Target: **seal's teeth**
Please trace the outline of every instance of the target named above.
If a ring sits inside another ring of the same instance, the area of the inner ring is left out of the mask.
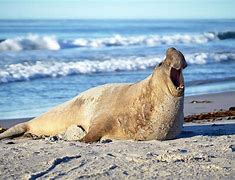
[[[177,90],[181,90],[184,89],[184,86],[181,86],[177,87]]]

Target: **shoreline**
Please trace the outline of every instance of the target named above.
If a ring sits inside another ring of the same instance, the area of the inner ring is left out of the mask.
[[[231,107],[235,107],[235,91],[227,91],[229,92],[225,92],[206,94],[189,96],[185,97],[184,106],[184,112],[185,116],[190,115],[204,113],[212,112],[216,111],[227,110]]]
[[[216,111],[227,110],[231,107],[235,107],[235,91],[228,91],[230,92],[226,92],[207,94],[189,96],[185,97],[184,104],[184,114],[185,116],[197,114],[213,112]],[[26,117],[24,118],[18,118],[0,119],[0,127],[7,128],[8,128],[19,123],[25,122],[30,120],[34,118],[35,117]]]

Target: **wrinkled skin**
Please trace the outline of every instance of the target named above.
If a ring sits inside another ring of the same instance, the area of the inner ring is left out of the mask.
[[[122,139],[145,140],[165,140],[175,138],[181,132],[184,116],[183,112],[184,94],[184,83],[182,71],[187,65],[184,57],[182,53],[173,48],[169,48],[166,53],[166,57],[154,70],[152,74],[142,81],[132,84],[109,84],[93,88],[86,91],[69,101],[48,111],[44,114],[28,122],[17,125],[0,135],[0,139],[16,135],[29,133],[37,136],[48,135],[55,135],[63,132],[71,125],[76,124],[86,131],[86,135],[80,138],[82,142],[94,142],[103,139]]]

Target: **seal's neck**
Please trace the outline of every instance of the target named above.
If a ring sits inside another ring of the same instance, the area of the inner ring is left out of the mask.
[[[156,71],[156,68],[155,70],[152,74],[142,81],[141,80],[140,85],[141,91],[140,96],[148,97],[152,99],[150,101],[155,103],[159,103],[159,100],[163,100],[165,96],[171,99],[172,98],[177,98],[171,92],[168,85],[167,84],[169,80],[165,73],[163,72],[165,71],[158,70],[160,71]],[[179,98],[178,96],[177,99]]]
[[[169,76],[163,68],[164,65],[163,65],[159,67],[156,67],[151,75],[147,78],[145,79],[149,82],[147,83],[146,84],[147,88],[151,89],[151,93],[153,97],[154,96],[157,94],[164,94],[168,96],[173,96],[172,92],[171,92],[169,84],[171,80],[170,80]]]

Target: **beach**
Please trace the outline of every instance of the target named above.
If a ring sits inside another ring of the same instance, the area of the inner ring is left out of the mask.
[[[173,140],[163,141],[158,141],[154,140],[150,141],[107,141],[87,144],[76,141],[69,141],[65,139],[56,137],[50,137],[34,140],[26,138],[10,139],[0,141],[0,175],[1,179],[91,179],[148,179],[156,178],[165,179],[233,179],[235,175],[235,153],[235,123],[234,116],[228,117],[221,117],[204,120],[196,120],[184,124],[183,130],[179,137]],[[224,93],[190,96],[185,98],[185,116],[211,112],[216,111],[232,110],[235,105],[235,92],[224,92]],[[7,127],[30,118],[0,121],[1,127]]]
[[[60,20],[28,20],[0,20],[0,113],[0,132],[16,124],[27,121],[93,87],[109,83],[133,83],[143,80],[151,74],[156,66],[165,58],[166,50],[170,47],[174,47],[183,53],[188,65],[183,71],[185,83],[185,98],[184,107],[185,121],[182,133],[176,139],[165,141],[106,141],[89,144],[82,143],[78,141],[79,128],[75,125],[68,128],[66,132],[52,137],[46,137],[39,139],[37,137],[0,140],[0,179],[156,179],[234,179],[235,157],[234,153],[235,149],[235,60],[235,39],[234,35],[235,23],[234,19],[182,20],[145,20],[141,19],[133,20]]]

